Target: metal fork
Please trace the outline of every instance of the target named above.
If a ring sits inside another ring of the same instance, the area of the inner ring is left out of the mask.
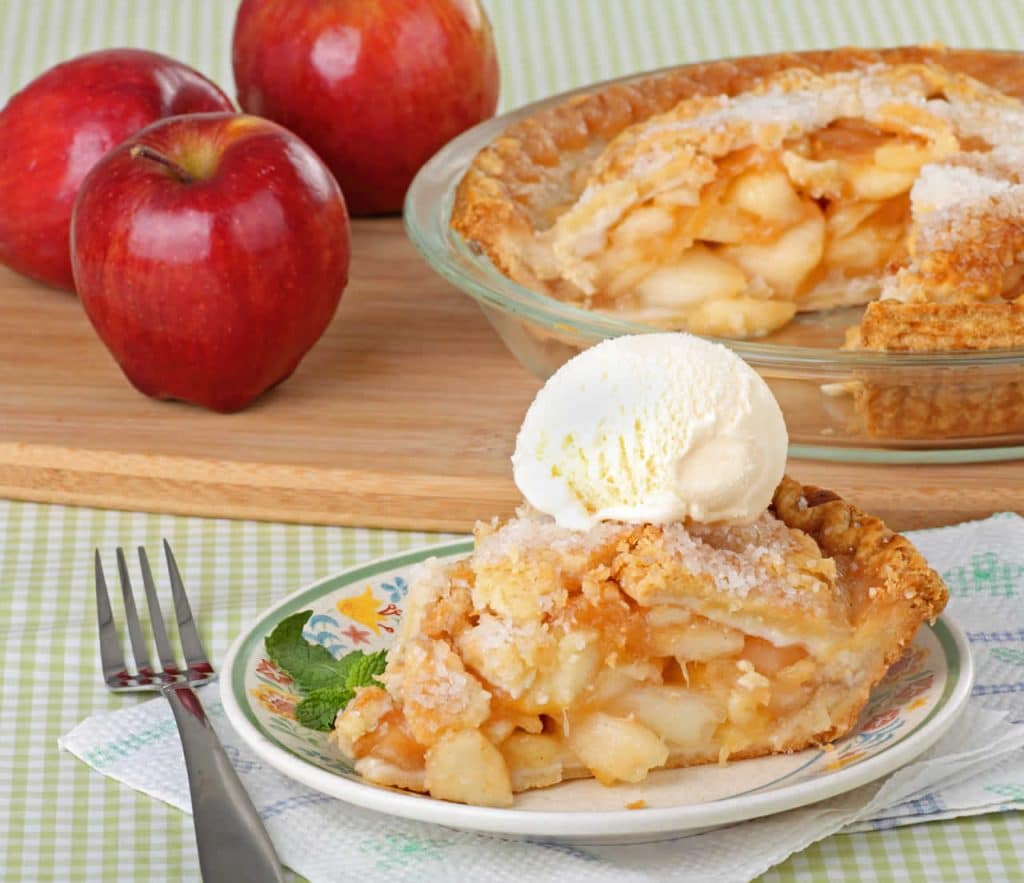
[[[201,872],[205,883],[224,881],[285,881],[283,869],[257,812],[237,776],[193,689],[215,678],[215,673],[204,651],[170,544],[163,540],[185,669],[179,667],[167,633],[146,551],[140,546],[138,552],[152,631],[161,668],[154,670],[134,597],[123,550],[118,546],[116,553],[128,633],[135,662],[135,673],[128,672],[111,607],[99,551],[95,552],[95,577],[100,650],[105,683],[112,692],[160,691],[170,703],[179,730],[188,775]]]

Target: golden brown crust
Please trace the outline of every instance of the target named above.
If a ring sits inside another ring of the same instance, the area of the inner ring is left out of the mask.
[[[1024,369],[1013,366],[987,368],[983,379],[972,381],[969,376],[949,377],[939,370],[925,374],[923,369],[858,371],[850,388],[854,409],[866,433],[873,437],[905,440],[986,437],[1024,432]],[[844,349],[886,352],[929,353],[1024,347],[1024,301],[1020,298],[1004,304],[906,304],[889,300],[868,304],[859,327],[849,329]]]
[[[771,504],[776,516],[789,526],[798,528],[811,536],[824,553],[832,557],[852,555],[856,566],[862,574],[870,574],[882,578],[874,585],[878,592],[871,597],[871,605],[890,603],[906,608],[906,619],[913,622],[913,627],[900,641],[901,646],[910,640],[921,622],[934,620],[942,611],[948,599],[948,591],[940,576],[931,568],[909,540],[889,529],[881,519],[864,513],[857,507],[831,492],[812,486],[805,486],[785,475],[776,491]]]
[[[835,557],[852,556],[851,568],[868,581],[868,596],[852,613],[861,620],[856,625],[886,631],[889,635],[885,656],[878,659],[862,690],[850,703],[848,714],[824,740],[828,741],[851,730],[871,690],[884,676],[889,666],[899,659],[923,622],[935,620],[948,602],[948,589],[940,576],[927,563],[910,541],[889,529],[880,518],[871,516],[829,491],[803,485],[786,476],[774,494],[772,506],[777,516],[791,527],[796,527],[811,535],[825,554]],[[865,622],[869,616],[874,623]]]
[[[874,660],[872,669],[846,706],[846,713],[824,737],[823,742],[834,740],[852,729],[872,689],[885,675],[890,666],[898,660],[924,621],[932,622],[941,614],[950,594],[941,578],[906,538],[889,530],[881,519],[867,514],[831,492],[807,486],[785,475],[776,490],[772,505],[776,515],[792,528],[798,528],[811,536],[825,554],[836,557],[852,556],[849,569],[868,581],[868,595],[852,613],[859,619],[858,628],[878,633],[877,645],[888,647],[886,654]]]
[[[887,352],[937,352],[983,350],[1024,346],[1024,301],[1019,299],[1006,303],[949,303],[909,304],[891,300],[876,301],[867,306],[858,329],[853,329],[845,348]]]
[[[998,373],[987,372],[985,379],[975,382],[945,382],[937,373],[933,381],[927,383],[910,371],[892,371],[886,380],[875,379],[881,372],[850,383],[854,411],[864,432],[875,438],[909,440],[988,439],[1002,435],[1015,435],[1024,432],[1024,368],[1010,367]]]

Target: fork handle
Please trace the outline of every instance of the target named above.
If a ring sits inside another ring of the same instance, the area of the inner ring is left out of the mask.
[[[248,883],[284,883],[284,871],[256,809],[241,783],[204,711],[195,691],[185,683],[165,685],[163,692],[171,706],[180,734],[188,776],[201,873],[205,883],[244,881]]]

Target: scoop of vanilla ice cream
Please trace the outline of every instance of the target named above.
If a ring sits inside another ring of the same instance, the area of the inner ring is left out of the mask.
[[[564,527],[583,530],[602,520],[666,523],[688,518],[703,522],[751,523],[768,505],[784,471],[788,438],[782,412],[764,380],[729,348],[683,333],[658,333],[612,338],[580,353],[552,375],[530,405],[517,438],[513,459],[514,480],[526,500]]]

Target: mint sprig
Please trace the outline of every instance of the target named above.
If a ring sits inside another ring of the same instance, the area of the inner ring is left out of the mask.
[[[314,611],[309,610],[296,613],[281,621],[265,639],[265,648],[272,662],[289,675],[300,692],[306,694],[295,708],[296,718],[303,726],[323,731],[331,731],[337,714],[351,700],[359,687],[379,684],[375,677],[383,672],[386,665],[386,650],[368,654],[360,650],[353,651],[337,659],[323,646],[311,643],[303,637],[302,631]]]
[[[328,732],[333,729],[335,719],[340,709],[344,708],[354,696],[354,691],[343,685],[325,686],[314,691],[299,702],[295,708],[296,718],[301,725],[313,729]]]

